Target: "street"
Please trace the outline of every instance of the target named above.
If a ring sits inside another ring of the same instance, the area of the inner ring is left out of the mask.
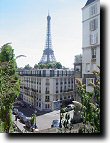
[[[44,115],[41,111],[41,115],[37,116],[36,117],[36,123],[39,130],[39,131],[42,130],[46,129],[51,128],[52,121],[56,119],[59,120],[60,120],[60,110],[55,110],[55,111],[47,113],[44,113]],[[18,105],[15,105],[15,109],[16,108],[26,116],[29,117],[33,116],[31,115],[34,114],[34,109],[29,107],[30,106],[24,107],[22,107]],[[16,122],[15,120],[15,116],[13,114],[13,118],[14,122],[22,132],[23,131],[25,130],[24,126],[25,128],[25,124],[22,124],[19,120],[19,118]],[[73,111],[68,112],[70,113],[70,118],[74,117],[73,116]]]

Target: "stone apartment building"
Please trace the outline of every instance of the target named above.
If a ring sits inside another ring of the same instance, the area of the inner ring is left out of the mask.
[[[86,85],[86,91],[91,92],[93,91],[93,87],[89,84],[90,82],[95,83],[95,78],[93,74],[93,71],[99,71],[98,67],[96,66],[100,66],[100,0],[88,0],[84,7],[82,9],[82,31],[83,29],[82,36],[82,51],[83,49],[82,58],[82,75],[83,81]]]
[[[20,70],[19,73],[21,81],[21,88],[20,86],[22,98],[26,103],[33,105],[36,109],[40,110],[51,111],[52,111],[56,109],[60,109],[60,101],[68,101],[73,100],[74,96],[74,91],[73,93],[74,87],[74,72],[73,70],[61,69],[33,69],[31,70]]]

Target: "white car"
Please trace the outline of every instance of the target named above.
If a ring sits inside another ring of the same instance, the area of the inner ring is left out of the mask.
[[[67,108],[66,106],[65,111],[68,111],[66,112],[73,110],[74,109],[74,105],[73,104],[69,104],[68,106],[67,104]]]

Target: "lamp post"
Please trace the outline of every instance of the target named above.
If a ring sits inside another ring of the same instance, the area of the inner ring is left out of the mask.
[[[37,110],[35,108],[35,130],[36,128],[36,118]]]

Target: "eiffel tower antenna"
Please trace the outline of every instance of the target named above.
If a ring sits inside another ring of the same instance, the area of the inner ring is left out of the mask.
[[[42,57],[39,63],[40,64],[46,64],[56,62],[55,55],[54,57],[54,52],[52,48],[51,34],[50,25],[51,18],[49,14],[49,10],[48,12],[47,21],[47,30],[46,39],[46,43],[43,53]]]

